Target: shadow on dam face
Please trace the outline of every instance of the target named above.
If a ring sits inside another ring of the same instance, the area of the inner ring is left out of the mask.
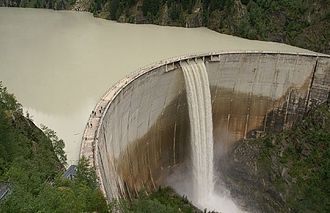
[[[179,64],[179,60],[192,60],[196,58],[203,58],[208,73],[211,92],[215,160],[231,145],[240,139],[254,137],[265,131],[280,131],[291,126],[308,109],[312,102],[320,103],[327,100],[330,88],[330,58],[326,56],[280,53],[221,53],[194,56],[176,59],[157,64],[130,76],[108,91],[94,110],[103,110],[102,118],[95,118],[98,124],[96,131],[86,128],[81,151],[81,155],[86,156],[96,168],[101,188],[108,199],[123,197],[135,197],[141,189],[151,191],[166,183],[167,177],[173,173],[175,169],[183,165],[189,167],[190,159],[190,131],[187,101],[183,75]]]

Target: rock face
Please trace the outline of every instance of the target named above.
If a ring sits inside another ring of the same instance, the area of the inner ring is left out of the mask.
[[[277,164],[269,165],[274,167],[273,173],[267,173],[258,163],[259,157],[262,152],[262,147],[257,144],[252,145],[244,141],[234,147],[232,151],[231,151],[219,161],[220,174],[222,179],[234,198],[240,202],[243,207],[252,212],[288,212],[289,210],[281,195],[273,185],[272,179],[278,166]]]
[[[231,192],[232,196],[244,203],[245,208],[253,212],[329,212],[329,191],[327,188],[329,181],[328,172],[329,174],[330,126],[330,106],[326,103],[309,111],[303,119],[298,121],[292,129],[284,131],[278,134],[268,133],[260,138],[245,140],[235,145],[231,151],[219,161],[220,172],[219,173]]]

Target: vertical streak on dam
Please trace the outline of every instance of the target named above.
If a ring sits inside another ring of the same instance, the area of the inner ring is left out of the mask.
[[[230,145],[243,138],[257,137],[261,133],[267,131],[280,131],[284,128],[290,128],[312,105],[326,101],[329,95],[330,87],[330,57],[325,55],[264,52],[229,52],[227,53],[211,53],[187,56],[171,59],[154,64],[131,75],[119,82],[107,92],[96,106],[95,111],[102,110],[101,118],[91,115],[89,122],[93,122],[93,128],[86,127],[81,148],[81,156],[88,158],[91,165],[95,166],[99,180],[100,186],[108,200],[115,198],[136,196],[139,190],[153,191],[160,185],[164,184],[166,179],[177,167],[186,165],[190,156],[189,146],[190,125],[184,77],[179,63],[188,60],[200,60],[204,61],[210,83],[213,124],[214,153],[215,157],[220,150],[218,145]]]
[[[187,94],[188,107],[189,111],[190,127],[191,160],[191,164],[193,179],[193,198],[194,202],[198,203],[202,206],[203,204],[213,192],[214,187],[213,176],[213,131],[211,99],[208,76],[207,75],[206,68],[202,60],[192,61],[180,62],[184,75],[185,83]]]

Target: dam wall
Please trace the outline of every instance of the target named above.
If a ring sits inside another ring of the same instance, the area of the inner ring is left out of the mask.
[[[235,142],[244,138],[257,137],[267,131],[280,131],[293,125],[311,105],[320,103],[328,100],[330,88],[330,57],[325,55],[266,52],[228,52],[226,53],[210,53],[193,55],[162,61],[137,71],[119,82],[107,91],[96,106],[90,117],[84,133],[80,155],[86,157],[92,166],[95,166],[101,189],[108,200],[123,197],[128,198],[136,196],[140,190],[152,191],[164,183],[167,176],[178,166],[187,164],[190,160],[189,135],[189,121],[187,101],[183,74],[180,65],[180,61],[202,59],[205,64],[209,79],[211,94],[213,125],[213,133],[215,149],[225,149]]]

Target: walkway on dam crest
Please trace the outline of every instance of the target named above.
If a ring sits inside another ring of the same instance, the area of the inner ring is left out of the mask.
[[[125,83],[127,83],[127,79],[123,79],[108,91],[104,94],[100,101],[99,101],[90,115],[84,131],[81,145],[80,154],[80,158],[85,157],[88,161],[90,166],[95,167],[97,176],[101,191],[105,196],[105,191],[103,187],[103,183],[100,172],[98,164],[97,157],[93,155],[97,153],[97,147],[98,135],[99,127],[102,122],[103,117],[105,112],[108,105],[115,96],[118,88],[124,86]]]

